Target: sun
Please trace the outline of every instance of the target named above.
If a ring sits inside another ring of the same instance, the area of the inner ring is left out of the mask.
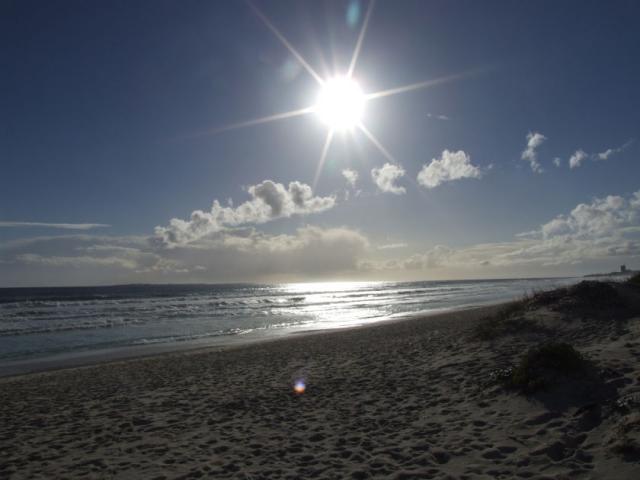
[[[208,135],[292,118],[310,114],[317,114],[323,123],[327,124],[326,135],[314,177],[312,188],[315,189],[336,132],[357,133],[356,130],[362,133],[388,161],[394,164],[398,162],[371,131],[364,124],[363,117],[365,106],[369,101],[406,93],[464,78],[481,70],[465,72],[373,92],[364,93],[353,77],[375,1],[369,0],[348,69],[338,71],[346,72],[338,76],[323,78],[294,47],[264,13],[250,0],[245,1],[264,24],[317,83],[321,87],[314,104],[294,110],[277,113],[215,128],[192,136]]]
[[[315,106],[315,111],[323,122],[327,124],[329,128],[336,130],[343,130],[353,128],[360,124],[364,110],[366,98],[357,82],[348,77],[335,77],[328,80],[324,83],[318,96],[317,102]]]

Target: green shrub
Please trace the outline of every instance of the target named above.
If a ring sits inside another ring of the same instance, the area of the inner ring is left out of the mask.
[[[618,292],[612,283],[598,281],[583,281],[568,288],[569,297],[574,299],[578,305],[590,308],[608,308],[617,306],[620,300]]]
[[[632,285],[640,287],[640,273],[637,273],[628,279],[627,283],[631,284]]]
[[[522,313],[524,309],[523,302],[513,302],[503,306],[494,314],[482,319],[475,330],[475,335],[479,338],[485,340],[490,340],[505,334],[513,329],[517,321],[514,317]]]
[[[474,333],[475,337],[482,340],[492,340],[506,335],[535,332],[540,333],[547,333],[548,329],[535,320],[530,318],[526,318],[525,314],[531,301],[531,297],[525,297],[521,300],[509,303],[503,306],[495,313],[482,319],[475,328]]]
[[[510,380],[510,386],[529,393],[548,387],[574,374],[584,371],[587,367],[587,363],[581,354],[568,343],[547,343],[531,349],[525,354],[519,363],[513,370]]]

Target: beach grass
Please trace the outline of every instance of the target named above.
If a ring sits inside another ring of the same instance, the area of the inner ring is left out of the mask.
[[[561,382],[575,375],[583,373],[587,370],[588,364],[581,353],[568,343],[560,342],[556,343],[546,343],[531,348],[528,352],[524,354],[510,376],[510,386],[529,393],[552,386],[554,383]]]

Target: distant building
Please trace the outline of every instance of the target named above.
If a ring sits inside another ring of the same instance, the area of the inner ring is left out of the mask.
[[[621,265],[620,268],[620,273],[626,273],[628,271],[626,265]]]

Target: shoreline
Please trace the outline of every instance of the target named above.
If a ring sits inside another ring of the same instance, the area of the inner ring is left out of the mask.
[[[82,293],[74,289],[55,294],[53,298],[69,298],[74,301],[54,305],[49,291],[41,292],[30,300],[0,310],[3,331],[0,337],[0,377],[135,357],[208,347],[220,348],[229,345],[262,341],[263,337],[286,336],[302,331],[330,329],[372,324],[515,300],[530,291],[556,288],[576,280],[564,278],[551,281],[531,280],[500,283],[489,280],[465,282],[459,286],[446,287],[440,282],[401,282],[383,286],[327,284],[326,288],[315,291],[304,286],[291,289],[270,287],[251,290],[200,290],[172,285],[166,285],[149,290],[142,286],[133,292],[117,286],[114,293],[96,287],[89,292]]]
[[[437,310],[427,313],[409,314],[396,318],[378,320],[364,324],[344,327],[308,329],[291,327],[278,330],[274,329],[266,335],[263,331],[237,335],[219,336],[201,340],[143,345],[132,345],[109,348],[68,352],[33,358],[25,358],[0,362],[0,380],[6,378],[75,368],[79,368],[160,356],[210,350],[221,351],[302,336],[371,328],[384,324],[424,319],[457,312],[494,307],[510,303],[508,300],[477,305],[465,305],[458,307]]]
[[[0,382],[0,477],[12,479],[35,478],[127,478],[158,479],[181,478],[259,479],[282,478],[420,479],[507,478],[562,479],[638,478],[640,474],[640,347],[640,291],[633,286],[586,283],[556,292],[546,292],[514,303],[519,330],[496,329],[488,339],[478,339],[478,327],[489,321],[509,319],[502,304],[344,329],[297,335],[223,349],[208,348],[2,378]],[[518,362],[532,347],[548,341],[568,342],[596,367],[593,377],[566,377],[551,389],[526,395],[495,382],[495,375]],[[293,388],[303,382],[303,394]]]

